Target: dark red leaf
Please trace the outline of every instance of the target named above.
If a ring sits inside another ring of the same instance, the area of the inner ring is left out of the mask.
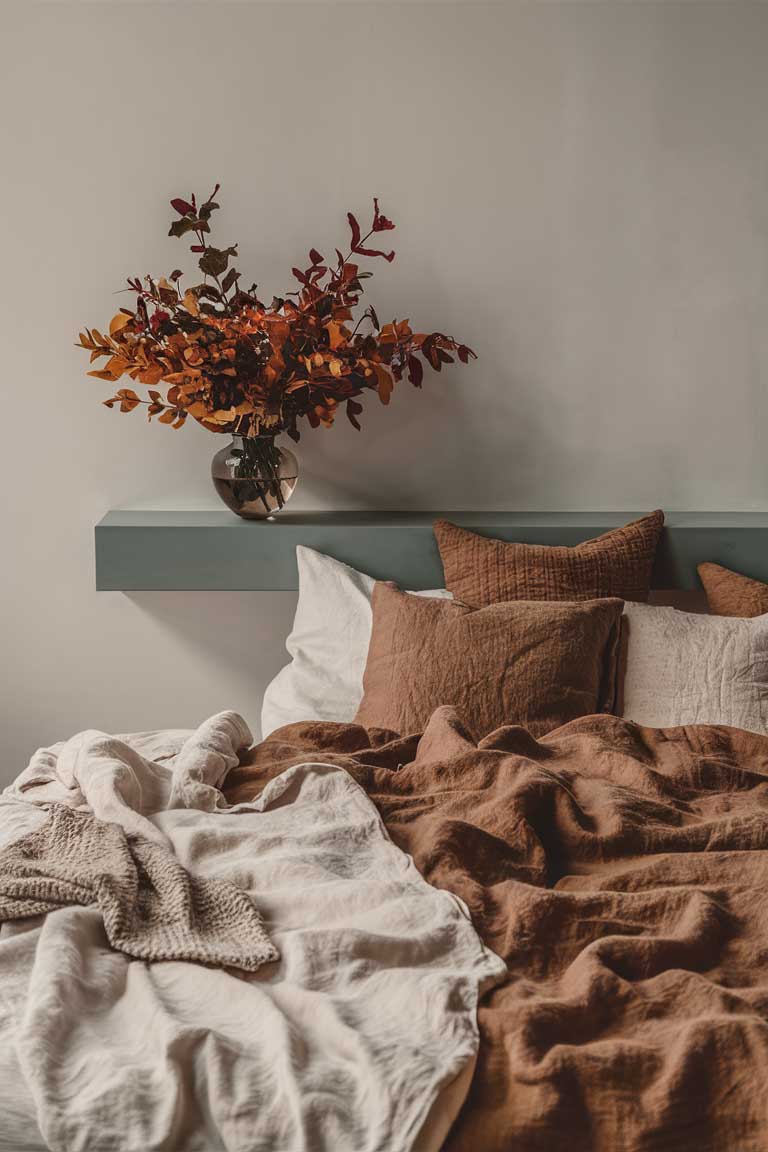
[[[172,207],[182,216],[194,214],[195,210],[194,205],[181,198],[175,198],[170,201]]]
[[[194,253],[202,253],[206,250],[204,245],[197,244],[190,246],[190,251]]]
[[[159,329],[162,323],[170,318],[169,313],[162,310],[155,311],[150,319],[150,327],[152,331],[156,333]]]
[[[311,248],[309,253],[309,257],[312,264],[314,266],[318,265],[323,263],[323,256],[315,248]]]
[[[361,240],[361,232],[359,224],[354,215],[349,211],[347,215],[352,234],[352,247],[354,251]]]
[[[395,253],[393,250],[386,254],[384,251],[367,248],[358,245],[353,248],[356,254],[372,257],[383,257],[387,262],[391,262],[395,257]]]
[[[357,417],[363,410],[363,406],[350,398],[346,405],[346,414],[351,424],[359,431],[362,429]]]
[[[414,387],[420,388],[423,380],[423,366],[420,361],[415,356],[411,355],[408,359],[408,376],[410,381]]]
[[[374,197],[374,219],[372,227],[374,232],[389,230],[395,229],[395,224],[385,216],[379,212],[378,199]]]

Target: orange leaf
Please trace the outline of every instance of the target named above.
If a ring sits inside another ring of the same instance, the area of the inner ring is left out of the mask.
[[[349,335],[349,333],[345,326],[335,321],[331,321],[325,326],[329,336],[329,347],[334,350],[345,343]]]
[[[197,297],[193,291],[189,290],[184,295],[182,302],[185,309],[193,316],[197,317],[199,314],[199,306]]]
[[[110,323],[109,330],[110,336],[114,336],[118,332],[122,330],[130,321],[131,317],[122,312],[120,312],[114,316]]]
[[[123,397],[120,403],[120,412],[126,413],[131,411],[138,406],[140,402],[138,397],[131,398]]]
[[[163,377],[163,369],[161,365],[153,365],[139,372],[136,377],[142,384],[149,385],[158,384]]]
[[[393,388],[393,381],[388,371],[380,364],[375,364],[374,367],[378,383],[378,392],[382,404],[388,405]]]

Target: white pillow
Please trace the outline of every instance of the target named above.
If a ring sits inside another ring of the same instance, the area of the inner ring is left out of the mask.
[[[362,683],[372,628],[371,596],[375,582],[373,578],[310,548],[296,546],[299,577],[299,597],[293,628],[285,644],[292,661],[277,674],[265,690],[261,719],[262,739],[284,724],[307,720],[352,721],[363,695]],[[446,589],[415,592],[419,597],[452,598]]]
[[[730,725],[764,734],[768,733],[768,615],[747,619],[686,613],[673,608],[627,603],[624,612],[628,630],[628,645],[624,689],[624,718],[649,727],[668,727],[697,724]]]

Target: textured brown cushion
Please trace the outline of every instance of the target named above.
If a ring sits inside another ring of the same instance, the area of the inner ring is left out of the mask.
[[[698,566],[698,572],[706,593],[708,606],[711,613],[722,616],[739,617],[753,617],[768,613],[768,584],[760,581],[749,578],[713,563],[705,563]]]
[[[647,600],[654,557],[664,518],[663,511],[656,511],[643,518],[573,547],[532,545],[506,542],[477,535],[446,521],[435,522],[434,531],[444,568],[446,588],[458,599],[467,604],[479,606],[510,600],[585,600],[612,597],[641,601]]]
[[[619,630],[623,601],[607,599],[576,603],[509,602],[476,609],[455,601],[411,597],[392,584],[376,583],[373,594],[373,626],[363,684],[364,693],[355,721],[369,728],[383,728],[406,735],[423,730],[434,709],[441,705],[455,705],[468,728],[479,738],[505,724],[521,724],[537,737],[576,717],[613,708]]]

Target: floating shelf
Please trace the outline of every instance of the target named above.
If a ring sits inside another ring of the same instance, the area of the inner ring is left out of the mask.
[[[430,526],[441,517],[486,535],[527,543],[573,545],[643,515],[631,512],[345,512],[284,512],[272,522],[248,522],[223,509],[208,511],[110,511],[95,528],[96,586],[99,590],[145,591],[154,590],[295,590],[298,586],[295,550],[297,543],[322,551],[375,577],[393,579],[405,587],[417,589],[442,585],[442,569]],[[768,512],[668,513],[652,584],[658,588],[697,588],[696,564],[706,560],[718,562],[759,579],[768,580]]]

